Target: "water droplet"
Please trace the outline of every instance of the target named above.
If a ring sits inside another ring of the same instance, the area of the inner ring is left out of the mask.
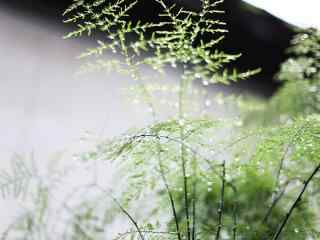
[[[185,124],[185,120],[183,119],[179,119],[178,123],[180,126],[184,126]]]
[[[239,127],[243,126],[243,122],[240,120],[235,123],[235,125]]]
[[[205,102],[205,106],[207,107],[211,106],[212,103],[211,100],[207,99]]]
[[[299,233],[299,229],[297,228],[295,228],[294,231],[295,233]]]
[[[172,62],[171,65],[173,68],[176,68],[177,66],[175,62]]]
[[[204,86],[208,86],[209,84],[210,83],[206,80],[203,80],[202,83]]]

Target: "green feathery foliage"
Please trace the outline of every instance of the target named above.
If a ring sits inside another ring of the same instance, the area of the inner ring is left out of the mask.
[[[204,0],[202,10],[200,13],[182,9],[174,5],[168,5],[165,0],[156,0],[163,8],[163,12],[159,15],[159,22],[152,22],[142,23],[141,21],[133,22],[130,19],[130,12],[140,1],[134,1],[124,0],[120,1],[94,1],[90,4],[85,1],[81,4],[77,4],[70,7],[64,14],[71,14],[77,5],[77,11],[75,15],[71,15],[65,22],[70,23],[78,23],[78,29],[66,35],[66,38],[77,37],[85,33],[90,35],[95,31],[105,33],[105,40],[98,40],[98,46],[87,50],[80,57],[96,56],[97,57],[108,51],[120,53],[124,57],[124,61],[113,61],[99,59],[96,64],[89,64],[100,69],[105,67],[117,65],[120,70],[129,71],[134,79],[139,78],[138,71],[139,66],[144,65],[148,65],[157,70],[163,70],[164,66],[169,65],[173,67],[188,65],[188,70],[184,71],[184,77],[192,79],[201,78],[213,83],[220,82],[227,83],[231,80],[234,81],[247,78],[259,70],[255,70],[239,74],[234,70],[230,75],[226,70],[221,71],[224,65],[236,59],[241,55],[236,55],[226,54],[214,48],[224,38],[222,34],[227,31],[224,29],[225,23],[218,20],[217,15],[222,13],[223,11],[215,9],[223,2]],[[205,41],[203,36],[207,36],[209,40]],[[154,53],[151,55],[146,53]]]
[[[282,64],[278,77],[284,84],[284,86],[273,101],[274,101],[273,106],[279,105],[278,112],[286,114],[293,116],[304,114],[320,113],[319,85],[320,83],[320,31],[315,29],[310,29],[296,35],[292,42],[293,46],[287,52],[292,55],[286,62]],[[291,99],[293,101],[283,101],[287,98]]]
[[[0,172],[0,191],[3,197],[13,196],[18,197],[26,193],[29,186],[31,180],[33,179],[35,170],[32,166],[30,167],[27,162],[29,161],[25,159],[21,156],[17,154],[15,154],[13,158],[12,158],[10,162],[11,164],[11,171],[6,171],[4,170]]]
[[[189,97],[193,90],[195,81],[201,81],[204,87],[216,83],[228,83],[248,78],[260,70],[254,70],[243,73],[227,70],[226,65],[241,56],[223,53],[217,47],[226,32],[224,23],[219,20],[221,0],[202,0],[202,9],[198,12],[181,8],[164,0],[155,0],[163,10],[157,22],[130,21],[132,12],[143,1],[135,0],[75,0],[65,13],[67,23],[76,24],[77,29],[66,35],[66,38],[78,37],[97,33],[97,46],[86,50],[80,57],[90,61],[82,66],[81,72],[89,72],[98,70],[117,71],[130,76],[135,84],[133,88],[152,109],[153,122],[141,129],[132,129],[120,136],[99,142],[92,150],[79,155],[84,167],[91,163],[110,161],[121,170],[119,178],[111,189],[97,181],[72,190],[62,202],[57,215],[52,214],[55,198],[49,184],[39,180],[33,210],[23,218],[9,227],[1,239],[20,239],[13,234],[21,233],[33,240],[54,239],[81,239],[85,240],[124,239],[155,240],[160,239],[177,240],[216,239],[280,240],[319,239],[318,214],[314,209],[318,209],[320,202],[316,195],[319,191],[320,149],[320,120],[318,112],[284,105],[292,99],[298,100],[303,94],[292,90],[290,85],[308,84],[307,91],[318,84],[319,56],[318,33],[310,32],[295,39],[296,46],[291,49],[296,56],[284,64],[279,76],[285,83],[283,89],[267,106],[271,106],[278,102],[284,104],[270,116],[277,124],[270,126],[243,126],[241,119],[216,120],[209,115],[191,114],[194,110]],[[156,83],[155,76],[163,76],[170,67],[179,69],[180,78],[177,87],[172,91],[176,96],[176,115],[160,122],[154,106],[158,96],[153,92],[163,88]],[[112,235],[109,230],[120,218],[122,225],[121,232]],[[146,67],[158,73],[148,78],[141,71]],[[279,125],[277,117],[285,112],[291,117]],[[316,92],[308,104],[315,105]],[[118,53],[121,57],[112,58],[113,53]],[[60,228],[55,227],[57,222],[61,222]],[[288,92],[285,100],[282,92]],[[70,204],[70,200],[77,200],[75,204]],[[19,175],[15,169],[13,176]]]
[[[248,105],[252,105],[256,104],[256,107],[248,117],[250,120],[250,116],[259,114],[261,116],[265,123],[277,123],[281,120],[283,122],[293,117],[297,117],[302,115],[319,114],[320,110],[319,88],[320,80],[320,31],[316,29],[309,29],[303,30],[296,35],[292,41],[292,46],[286,51],[290,57],[281,66],[281,68],[276,78],[280,80],[283,84],[279,91],[273,96],[271,101],[267,103],[262,102],[258,102]],[[245,107],[246,109],[248,102],[246,102]],[[251,111],[247,109],[246,111]]]

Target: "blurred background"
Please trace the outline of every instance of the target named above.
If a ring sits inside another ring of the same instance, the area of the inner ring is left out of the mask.
[[[123,89],[127,87],[131,80],[115,74],[109,75],[98,73],[81,76],[74,75],[81,63],[75,57],[85,49],[95,43],[94,39],[63,40],[62,36],[72,30],[72,26],[67,26],[62,23],[62,12],[73,2],[69,0],[52,1],[34,0],[12,0],[8,1],[0,0],[0,67],[1,71],[0,84],[0,167],[6,167],[6,161],[15,153],[29,153],[34,150],[36,159],[46,158],[54,152],[67,150],[71,152],[82,147],[80,139],[92,132],[107,136],[112,136],[120,133],[131,127],[142,125],[150,120],[150,115],[146,110],[130,105],[123,96]],[[251,69],[261,67],[263,72],[252,79],[227,88],[223,87],[223,91],[248,92],[266,98],[270,97],[280,85],[275,77],[280,65],[287,57],[285,51],[297,29],[303,27],[320,26],[319,4],[314,0],[305,0],[302,7],[300,1],[280,0],[249,0],[245,2],[238,0],[226,0],[224,6],[226,13],[224,17],[229,29],[226,40],[221,47],[229,53],[240,53],[244,54],[235,67],[241,70]],[[135,15],[146,19],[154,18],[159,10],[158,5],[150,0],[143,0]],[[6,207],[13,202],[4,204],[0,203],[0,220],[11,221],[7,216],[14,214]],[[191,8],[199,8],[198,0],[177,0],[177,4]],[[171,76],[175,79],[175,72]]]

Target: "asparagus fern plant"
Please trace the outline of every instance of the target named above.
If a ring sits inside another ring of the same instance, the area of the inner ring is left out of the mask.
[[[241,124],[238,119],[217,119],[207,114],[195,113],[193,103],[198,81],[205,87],[217,83],[228,84],[233,81],[244,80],[260,71],[253,70],[242,73],[226,68],[227,64],[237,59],[240,55],[227,54],[219,50],[218,46],[227,31],[224,23],[220,20],[222,0],[202,0],[202,8],[199,12],[181,8],[165,0],[154,0],[162,9],[157,22],[131,21],[132,11],[143,1],[135,0],[76,0],[64,13],[67,23],[76,23],[76,29],[65,38],[78,37],[97,33],[97,46],[87,50],[80,57],[88,60],[81,70],[85,72],[107,70],[116,70],[131,77],[140,96],[151,111],[153,122],[141,129],[132,129],[120,136],[99,142],[94,149],[78,156],[83,163],[111,161],[121,169],[121,177],[113,190],[98,181],[74,188],[63,203],[57,215],[51,213],[55,200],[50,185],[36,174],[18,174],[20,170],[25,173],[25,168],[14,168],[17,181],[8,173],[4,173],[1,186],[21,189],[20,175],[27,180],[34,179],[37,184],[36,190],[29,193],[37,196],[33,214],[26,214],[13,223],[3,235],[1,239],[19,239],[21,233],[27,239],[39,240],[44,239],[172,239],[177,240],[218,239],[319,239],[319,234],[317,209],[320,204],[316,194],[319,190],[320,119],[318,113],[306,111],[304,116],[291,114],[287,121],[270,126],[249,126]],[[293,48],[298,59],[286,62],[279,76],[292,84],[301,84],[295,78],[303,78],[303,84],[316,84],[319,43],[312,37],[306,42]],[[164,78],[169,68],[178,68],[180,79],[175,89],[176,112],[168,119],[161,119],[156,106],[158,91],[163,89],[155,77]],[[107,231],[118,219],[118,212],[122,217],[122,229],[118,234],[107,235]],[[146,67],[157,73],[147,77],[142,72]],[[307,63],[307,69],[291,71],[292,64],[300,69]],[[78,204],[71,207],[67,200],[78,199]],[[122,57],[110,58],[114,52]],[[276,111],[274,119],[283,112]],[[56,228],[58,220],[64,223]],[[287,88],[288,93],[298,94]],[[317,98],[317,87],[313,97]],[[276,96],[272,101],[279,101]]]

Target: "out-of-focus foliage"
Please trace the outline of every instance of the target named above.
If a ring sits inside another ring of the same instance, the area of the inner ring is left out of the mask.
[[[28,188],[29,184],[35,173],[35,170],[22,156],[16,154],[10,161],[11,165],[11,171],[6,171],[4,170],[0,172],[0,190],[3,197],[7,197],[9,195],[13,195],[17,197],[18,197],[23,194],[26,189]]]
[[[255,104],[260,105],[257,111],[252,111],[252,115],[247,118],[250,118],[254,115],[259,114],[266,123],[282,121],[285,121],[289,118],[309,114],[320,113],[320,35],[320,31],[316,29],[308,29],[306,30],[302,30],[292,41],[292,45],[288,50],[289,59],[282,64],[279,72],[276,77],[281,81],[283,85],[280,89],[267,104],[263,102],[252,103]]]
[[[284,86],[273,100],[273,107],[278,107],[279,113],[288,114],[292,116],[297,116],[303,114],[320,113],[320,35],[320,31],[315,29],[309,29],[304,32],[299,34],[293,39],[291,48],[289,48],[288,53],[292,55],[286,62],[282,64],[278,77],[284,84]]]

